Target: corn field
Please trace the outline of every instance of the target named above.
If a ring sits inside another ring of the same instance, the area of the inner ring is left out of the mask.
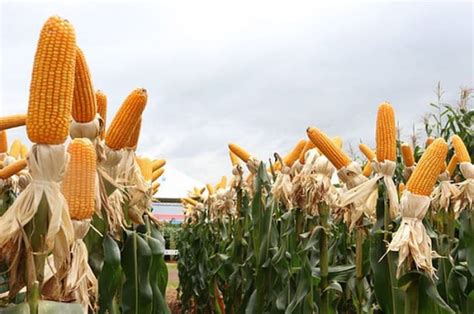
[[[424,122],[427,141],[420,145],[415,135],[411,143],[402,142],[397,127],[396,106],[384,101],[373,113],[376,147],[359,144],[363,158],[346,154],[341,137],[330,137],[320,128],[308,127],[304,136],[287,155],[261,159],[234,143],[228,144],[232,176],[223,176],[219,183],[196,187],[181,199],[185,213],[185,220],[177,236],[180,312],[188,313],[474,313],[474,168],[472,164],[474,111],[468,106],[472,90],[462,89],[458,105],[443,104],[439,99]],[[164,260],[165,242],[162,223],[151,214],[153,196],[160,187],[157,181],[164,173],[166,161],[136,155],[142,123],[148,99],[147,89],[137,88],[131,91],[111,120],[107,120],[107,95],[95,89],[85,53],[81,49],[73,25],[67,20],[52,15],[41,30],[34,59],[27,112],[0,117],[0,313],[171,313],[165,299],[169,271]],[[24,127],[31,147],[16,139],[8,146],[8,129]]]
[[[187,313],[474,313],[474,213],[473,209],[474,175],[471,156],[474,150],[472,123],[474,112],[466,106],[470,92],[462,91],[460,105],[455,107],[445,104],[433,104],[436,111],[425,120],[425,130],[428,137],[424,146],[399,142],[394,109],[388,102],[379,105],[375,121],[375,151],[362,142],[359,147],[365,158],[353,160],[343,151],[340,138],[331,138],[317,128],[307,128],[308,139],[299,141],[293,150],[282,158],[277,154],[266,162],[235,144],[228,145],[233,172],[230,184],[207,185],[207,191],[195,188],[183,201],[187,218],[178,240],[181,307]]]

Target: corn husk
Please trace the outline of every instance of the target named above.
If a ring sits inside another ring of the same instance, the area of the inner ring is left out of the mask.
[[[474,190],[474,165],[468,162],[462,162],[459,166],[461,173],[465,177],[465,181],[457,184],[457,188],[458,188],[460,192],[455,201],[454,208],[455,213],[459,214],[461,212],[466,209],[473,210]]]
[[[387,252],[392,251],[398,252],[398,259],[397,276],[400,276],[404,263],[410,264],[412,260],[418,269],[425,271],[430,276],[434,276],[435,269],[432,264],[432,257],[433,253],[431,243],[431,239],[427,233],[422,221],[427,212],[430,205],[430,197],[413,194],[407,190],[404,192],[400,202],[400,212],[402,219],[399,228],[393,235],[392,240],[388,245]]]

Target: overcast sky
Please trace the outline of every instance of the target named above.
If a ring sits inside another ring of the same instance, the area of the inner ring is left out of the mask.
[[[203,182],[217,182],[220,176],[230,172],[227,148],[229,142],[238,143],[264,160],[275,151],[286,153],[299,139],[304,138],[307,126],[317,126],[329,134],[343,136],[347,150],[349,142],[355,145],[361,140],[373,145],[376,108],[379,103],[386,100],[393,104],[405,138],[410,134],[412,123],[420,122],[429,102],[435,100],[434,87],[440,79],[446,91],[446,100],[456,101],[460,86],[473,86],[473,9],[471,3],[375,3],[323,6],[308,2],[249,2],[235,1],[232,5],[219,1],[157,1],[153,4],[131,2],[71,4],[67,1],[1,2],[1,114],[26,113],[32,64],[39,32],[48,16],[57,14],[70,20],[76,29],[77,42],[86,55],[93,77],[94,87],[107,93],[109,101],[109,121],[127,94],[136,87],[146,87],[149,95],[138,152],[144,154],[167,159],[170,165]],[[18,137],[27,140],[23,128],[8,133],[11,139]]]

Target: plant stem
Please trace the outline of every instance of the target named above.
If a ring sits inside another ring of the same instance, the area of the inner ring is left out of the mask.
[[[321,313],[330,313],[329,304],[329,292],[325,291],[329,285],[328,278],[329,257],[328,256],[328,235],[327,233],[329,229],[328,217],[329,215],[329,207],[327,204],[323,204],[320,208],[320,223],[323,228],[321,233],[320,244],[320,268],[321,280],[320,284],[321,294]]]
[[[30,314],[37,314],[38,312],[38,302],[40,298],[40,293],[39,282],[35,280],[31,286],[28,291],[28,302],[30,310]]]
[[[362,226],[357,226],[355,231],[356,241],[356,284],[357,298],[359,302],[359,312],[362,312],[362,308],[364,301],[364,289],[363,282],[364,276],[363,269],[364,257],[363,252],[364,234],[364,230]]]

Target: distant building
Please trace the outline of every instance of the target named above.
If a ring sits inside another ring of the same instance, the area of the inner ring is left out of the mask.
[[[152,206],[153,208],[153,215],[161,221],[165,221],[170,222],[175,224],[179,224],[183,222],[184,218],[183,207],[177,198],[176,200],[173,199],[168,200],[164,199],[158,202],[153,202]],[[178,200],[178,202],[175,201]]]

